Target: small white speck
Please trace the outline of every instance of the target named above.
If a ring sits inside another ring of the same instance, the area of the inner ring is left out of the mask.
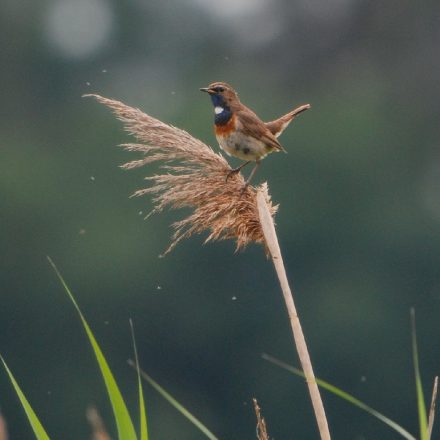
[[[103,68],[102,73],[107,73],[107,71],[108,70],[104,69]]]
[[[91,86],[91,83],[90,82],[86,82],[86,86]]]
[[[236,295],[235,297],[234,295],[232,298],[232,301],[236,301],[237,299]]]
[[[362,381],[360,382],[366,382],[367,380],[366,376],[361,376],[360,380]]]
[[[156,289],[158,290],[162,290],[162,286],[158,285],[157,285]]]
[[[85,235],[86,234],[86,230],[83,228],[79,230],[79,235]]]
[[[93,176],[91,176],[90,179],[91,181],[95,181],[95,177]]]
[[[138,215],[143,215],[143,211],[142,210],[138,212]]]
[[[173,91],[172,90],[171,95],[176,95],[176,93],[177,92]]]
[[[215,114],[221,114],[224,110],[224,108],[220,106],[217,106],[214,108]]]

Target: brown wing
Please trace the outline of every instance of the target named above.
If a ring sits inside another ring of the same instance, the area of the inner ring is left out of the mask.
[[[257,115],[249,109],[245,108],[237,111],[237,119],[242,123],[240,128],[243,133],[249,136],[251,136],[263,142],[268,146],[277,150],[285,151],[281,144],[277,140],[276,138],[270,131],[263,122],[259,119]]]

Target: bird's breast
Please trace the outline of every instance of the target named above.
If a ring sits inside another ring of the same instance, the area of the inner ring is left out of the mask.
[[[231,113],[226,121],[222,123],[218,123],[217,119],[214,126],[216,136],[221,136],[228,135],[236,130],[236,117],[235,115]],[[216,120],[217,118],[220,115],[216,115]]]
[[[253,161],[264,158],[270,151],[263,142],[248,136],[239,131],[233,130],[218,130],[216,127],[216,137],[220,146],[227,154],[238,158],[242,160],[249,161],[249,160]]]

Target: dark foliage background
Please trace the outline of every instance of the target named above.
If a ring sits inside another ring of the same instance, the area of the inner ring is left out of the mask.
[[[137,107],[214,145],[211,103],[197,89],[217,79],[233,83],[243,100],[267,121],[306,101],[313,107],[292,124],[281,139],[289,155],[273,155],[265,160],[255,182],[268,180],[274,200],[281,205],[277,220],[279,235],[318,376],[349,391],[417,433],[417,418],[410,350],[409,307],[417,310],[423,380],[429,396],[434,375],[439,373],[440,250],[439,53],[440,42],[439,1],[297,0],[152,1],[60,0],[29,2],[3,0],[0,4],[0,79],[2,115],[0,119],[0,234],[1,266],[0,349],[53,438],[72,439],[89,438],[84,412],[88,404],[95,403],[114,429],[101,379],[77,317],[47,263],[46,254],[54,259],[75,293],[106,354],[133,411],[136,407],[136,378],[125,362],[132,355],[128,319],[134,318],[142,366],[223,439],[253,439],[256,432],[251,397],[258,398],[273,438],[317,439],[307,392],[303,382],[260,359],[263,351],[298,364],[274,271],[259,246],[235,256],[233,242],[201,247],[201,237],[182,243],[165,260],[157,257],[169,245],[170,224],[179,214],[168,213],[142,221],[152,204],[146,199],[128,199],[128,195],[145,183],[141,179],[155,168],[125,172],[116,166],[133,158],[115,146],[128,139],[107,109],[80,96],[93,91]],[[377,421],[331,396],[324,396],[334,439],[399,439]],[[151,436],[155,439],[195,439],[203,437],[152,390],[146,390]],[[0,375],[0,403],[14,440],[33,437],[5,374]]]

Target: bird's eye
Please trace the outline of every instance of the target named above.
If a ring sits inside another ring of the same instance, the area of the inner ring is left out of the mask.
[[[221,93],[225,91],[224,87],[219,86],[215,88],[215,90],[217,93]]]

